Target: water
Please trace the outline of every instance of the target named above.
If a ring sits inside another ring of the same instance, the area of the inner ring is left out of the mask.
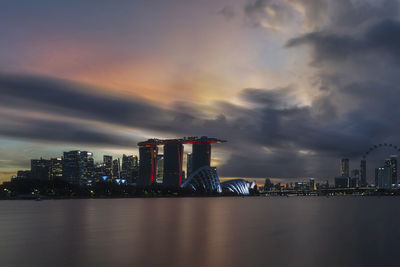
[[[17,201],[0,201],[0,266],[206,266],[398,266],[398,256],[400,236],[400,198],[382,197],[337,197],[333,198],[315,197],[270,197],[248,198],[192,198],[126,199]]]

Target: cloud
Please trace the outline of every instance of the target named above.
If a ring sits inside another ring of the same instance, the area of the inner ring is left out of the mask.
[[[222,16],[226,19],[229,20],[233,19],[236,15],[236,14],[235,10],[233,6],[226,6],[224,7],[218,11],[218,14]]]
[[[349,155],[362,154],[364,143],[370,140],[357,127],[347,128],[349,123],[355,121],[356,112],[351,116],[340,117],[330,116],[327,122],[328,113],[336,111],[336,107],[327,96],[314,101],[311,106],[297,106],[291,87],[268,89],[243,89],[239,96],[248,105],[237,105],[223,101],[216,102],[208,106],[184,103],[176,103],[170,108],[158,107],[141,99],[123,99],[105,95],[99,95],[95,89],[82,84],[43,76],[4,75],[0,76],[0,101],[7,111],[2,111],[0,134],[7,137],[50,142],[85,144],[114,147],[134,147],[138,139],[117,129],[125,129],[157,132],[161,135],[180,136],[206,135],[220,137],[229,141],[228,145],[221,145],[216,151],[223,151],[225,159],[221,168],[221,176],[256,176],[261,177],[270,174],[294,177],[300,174],[311,174],[319,166],[315,162],[315,155],[331,160],[344,154]],[[292,168],[285,167],[284,161],[290,162]],[[214,115],[206,112],[209,108],[215,110]],[[308,162],[309,170],[304,169],[304,162]],[[363,123],[362,118],[356,118],[359,123]],[[248,166],[248,170],[238,168]],[[347,149],[350,143],[353,149]]]
[[[293,19],[298,17],[298,12],[290,5],[286,1],[268,0],[257,0],[248,3],[244,8],[245,15],[252,26],[257,27],[262,27],[267,29],[276,31],[284,29],[288,24],[294,23]]]

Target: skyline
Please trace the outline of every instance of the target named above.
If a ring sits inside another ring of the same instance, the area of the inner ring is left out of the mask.
[[[118,5],[103,1],[71,1],[62,4],[43,1],[6,1],[7,8],[0,10],[0,31],[4,40],[0,46],[0,180],[8,180],[12,172],[28,167],[30,158],[53,157],[60,151],[84,148],[98,155],[138,154],[136,142],[153,137],[168,137],[201,135],[216,136],[230,141],[230,146],[215,148],[213,156],[221,177],[267,177],[288,178],[311,177],[334,177],[338,171],[337,158],[360,158],[368,148],[379,143],[400,144],[396,102],[399,82],[398,68],[400,23],[399,18],[399,2],[394,0],[370,1],[243,0],[239,1],[166,1],[125,1]]]

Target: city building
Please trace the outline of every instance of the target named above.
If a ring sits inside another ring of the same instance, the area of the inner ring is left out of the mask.
[[[111,179],[113,176],[113,160],[112,156],[106,155],[103,156],[103,161],[104,165],[105,175],[110,177]]]
[[[355,169],[351,171],[351,174],[349,182],[349,187],[354,188],[358,188],[360,184],[360,171],[357,169]]]
[[[204,166],[210,166],[211,162],[211,144],[206,142],[201,142],[203,143],[195,143],[193,144],[192,153],[192,172],[193,172],[200,168]],[[205,138],[207,137],[203,137],[201,138]]]
[[[113,161],[112,174],[114,179],[120,179],[121,177],[120,158],[119,160],[119,158],[114,160]]]
[[[392,186],[392,169],[390,165],[389,164],[385,164],[385,166],[383,167],[378,168],[377,172],[378,180],[377,187],[381,189],[390,189]]]
[[[158,183],[162,183],[163,182],[164,174],[164,156],[163,154],[159,154],[158,156],[157,154],[157,181]]]
[[[367,186],[366,171],[366,160],[364,159],[362,159],[360,163],[360,185],[361,187],[365,187]]]
[[[397,172],[398,166],[397,157],[396,155],[392,155],[390,158],[390,165],[392,169],[392,184],[393,184],[397,185],[398,181],[398,176]]]
[[[156,182],[157,166],[157,161],[158,147],[156,146],[141,146],[139,149],[140,164],[139,165],[139,177],[137,181],[137,185],[140,186],[148,186]]]
[[[136,156],[130,155],[128,156],[124,154],[122,160],[122,165],[121,178],[129,182],[127,183],[135,183],[138,177],[138,168],[139,170],[138,163],[138,157]]]
[[[19,170],[17,173],[17,177],[15,178],[20,179],[30,179],[31,177],[31,171],[29,170]]]
[[[180,187],[185,188],[192,190],[194,192],[207,194],[214,193],[222,193],[221,183],[220,182],[219,177],[217,173],[214,169],[209,166],[203,166],[192,173],[189,177]]]
[[[164,144],[164,166],[163,185],[171,187],[176,187],[182,185],[183,176],[182,178],[183,151],[184,149],[183,144]]]
[[[46,160],[41,158],[42,159],[36,160],[38,159],[32,159],[31,162],[31,177],[32,179],[45,180],[50,180],[50,174],[51,162],[50,160]]]
[[[350,171],[349,163],[349,159],[347,158],[345,158],[341,160],[340,172],[340,176],[344,176],[348,177],[350,176],[349,169]]]
[[[309,189],[312,190],[317,190],[316,183],[315,184],[315,179],[314,178],[310,178],[309,185]]]
[[[75,184],[86,184],[88,180],[92,179],[94,176],[94,161],[92,152],[75,150],[76,151],[63,152],[62,167],[63,178],[70,183]]]
[[[348,188],[349,186],[349,177],[347,176],[338,176],[336,177],[335,178],[335,188]]]
[[[187,171],[186,169],[187,174],[187,178],[191,175],[193,168],[193,154],[191,153],[187,153]]]
[[[250,193],[250,188],[251,184],[248,182],[242,179],[237,179],[233,180],[229,180],[221,183],[221,188],[223,193],[228,195],[232,194],[233,195],[249,195]]]
[[[51,161],[50,172],[50,180],[62,179],[63,177],[62,160],[61,158],[53,158],[49,161]]]

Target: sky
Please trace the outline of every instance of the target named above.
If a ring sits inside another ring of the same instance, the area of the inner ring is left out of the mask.
[[[399,0],[168,0],[122,1],[88,0],[84,1],[18,0],[1,0],[0,21],[0,180],[6,180],[19,169],[29,169],[31,158],[62,156],[62,151],[77,149],[93,151],[98,162],[104,153],[119,157],[123,154],[138,154],[137,142],[152,138],[171,138],[187,136],[207,136],[225,139],[229,142],[213,146],[213,163],[222,177],[271,177],[297,179],[302,177],[331,178],[338,174],[340,157],[351,158],[351,168],[357,168],[361,157],[372,145],[382,143],[400,144],[399,131],[400,37]]]

